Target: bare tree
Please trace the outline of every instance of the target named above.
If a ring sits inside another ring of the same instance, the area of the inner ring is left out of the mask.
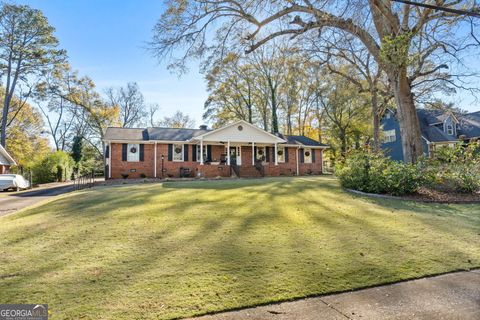
[[[147,122],[148,114],[147,108],[144,102],[144,97],[140,91],[137,83],[131,82],[125,87],[115,88],[117,89],[111,88],[107,90],[107,95],[111,105],[119,107],[120,113],[120,122],[122,127],[130,127],[141,126]]]
[[[195,121],[188,115],[180,111],[176,111],[171,117],[166,116],[160,121],[158,126],[173,128],[191,128],[195,126]]]
[[[404,157],[406,162],[415,162],[423,150],[419,125],[409,75],[409,69],[411,62],[411,47],[423,40],[422,54],[417,56],[420,73],[424,75],[437,71],[440,65],[431,66],[423,63],[429,57],[458,56],[462,50],[470,49],[475,43],[469,33],[458,40],[457,27],[464,23],[470,24],[470,20],[458,14],[410,5],[394,3],[388,0],[356,0],[341,2],[330,0],[270,1],[252,0],[239,2],[230,0],[192,0],[183,2],[181,7],[175,1],[170,4],[155,27],[155,32],[151,47],[154,53],[160,58],[169,58],[175,66],[183,66],[186,59],[203,57],[209,54],[223,55],[227,46],[243,47],[247,52],[251,52],[278,37],[286,36],[297,38],[312,31],[327,33],[332,29],[344,31],[359,39],[387,76],[397,105]],[[477,9],[476,1],[440,0],[435,4],[451,9]],[[209,42],[211,29],[215,29],[215,39],[213,45]],[[185,48],[181,56],[175,56],[172,51],[179,48]]]

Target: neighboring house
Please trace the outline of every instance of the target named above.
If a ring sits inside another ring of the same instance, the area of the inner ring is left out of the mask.
[[[106,177],[116,179],[126,177],[130,178],[149,177],[229,177],[233,175],[240,177],[322,174],[322,167],[323,151],[327,146],[304,136],[297,136],[275,135],[265,131],[245,121],[238,121],[215,130],[208,130],[206,126],[202,126],[198,129],[157,128],[108,128],[104,137],[106,165]]]
[[[459,142],[463,142],[467,143],[471,140],[480,138],[480,112],[466,113],[468,114],[454,113],[449,111],[418,109],[417,113],[419,120],[422,137],[423,147],[423,151],[425,155],[431,157],[437,148],[441,146],[453,146]],[[398,120],[394,111],[387,109],[382,119],[381,123],[383,131],[383,140],[381,147],[392,159],[396,160],[403,161],[403,151]]]
[[[3,146],[0,145],[0,174],[4,174],[8,173],[11,166],[16,165],[16,163],[14,160],[3,147]]]

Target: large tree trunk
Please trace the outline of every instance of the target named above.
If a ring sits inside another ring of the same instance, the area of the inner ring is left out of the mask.
[[[397,106],[398,121],[400,126],[400,131],[403,153],[404,162],[409,163],[416,163],[418,159],[423,153],[423,148],[421,138],[421,134],[419,122],[414,102],[410,84],[408,80],[406,68],[402,68],[400,71],[389,74],[390,81],[392,82],[394,94]]]
[[[7,97],[7,94],[5,97],[5,100],[2,112],[2,117],[0,127],[0,144],[4,147],[6,147],[6,132],[8,117],[8,106],[6,101]]]

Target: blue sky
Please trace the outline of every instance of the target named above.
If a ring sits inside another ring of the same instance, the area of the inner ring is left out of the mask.
[[[17,0],[17,3],[28,4],[35,8],[41,9],[55,28],[62,47],[68,51],[70,64],[83,75],[87,75],[93,79],[101,92],[110,87],[122,86],[129,82],[134,81],[138,83],[147,103],[158,103],[161,109],[157,117],[173,114],[178,109],[195,118],[197,126],[202,123],[203,104],[207,97],[206,86],[197,64],[191,64],[189,73],[179,78],[166,69],[165,65],[160,65],[145,49],[146,43],[151,39],[152,29],[160,15],[163,1],[158,0]],[[461,92],[453,97],[443,97],[448,101],[453,101],[457,106],[470,111],[480,110],[480,104],[475,102],[468,92]],[[480,69],[478,57],[470,57],[468,63],[476,70]],[[480,86],[478,78],[475,82]]]
[[[197,65],[192,64],[189,74],[185,75],[180,78],[166,70],[165,65],[161,65],[145,50],[146,42],[150,40],[152,34],[151,30],[159,17],[161,12],[162,1],[156,0],[144,0],[140,1],[128,0],[84,0],[80,1],[66,0],[36,0],[20,1],[16,3],[26,4],[43,11],[52,26],[56,27],[56,35],[59,39],[61,47],[67,50],[72,67],[82,75],[87,75],[92,78],[101,92],[109,87],[125,86],[127,82],[134,81],[138,83],[147,103],[158,103],[161,109],[157,117],[173,114],[177,109],[187,113],[195,119],[198,126],[202,123],[203,104],[207,96],[206,87]]]

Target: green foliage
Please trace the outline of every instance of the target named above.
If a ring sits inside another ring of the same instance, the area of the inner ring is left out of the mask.
[[[404,67],[411,64],[412,60],[409,56],[409,49],[412,36],[412,32],[407,32],[392,36],[385,36],[382,40],[382,47],[380,53],[380,58],[383,64],[387,66],[394,66],[398,68]]]
[[[342,187],[371,193],[401,195],[414,194],[420,187],[424,187],[442,192],[473,193],[480,190],[480,143],[472,143],[468,146],[458,145],[454,148],[450,147],[443,147],[436,150],[434,159],[422,159],[416,164],[408,164],[391,160],[382,154],[368,151],[356,151],[347,155],[345,162],[337,166],[336,175],[339,177]]]
[[[65,181],[70,179],[73,172],[74,165],[74,161],[70,155],[62,151],[57,151],[49,154],[39,161],[34,165],[32,170],[33,178],[34,183],[45,183],[61,181]]]
[[[435,158],[424,161],[423,168],[423,172],[427,182],[427,187],[446,192],[473,193],[480,190],[480,144],[477,142],[466,146],[459,144],[455,147],[444,147],[438,148],[435,152]]]
[[[348,195],[340,189],[336,179],[324,177],[250,179],[140,184],[98,188],[73,194],[26,211],[0,218],[1,275],[16,275],[1,280],[0,301],[13,304],[22,299],[29,301],[47,301],[54,312],[52,319],[112,319],[123,320],[182,319],[201,314],[353,289],[480,266],[479,234],[480,226],[480,206],[422,204],[386,199],[368,201]],[[41,289],[32,290],[32,284],[41,283]]]
[[[381,153],[357,150],[349,154],[344,163],[337,166],[336,175],[339,177],[342,187],[372,193],[399,195],[405,195],[415,193],[421,185],[423,180],[418,168],[414,165],[390,160]]]
[[[73,140],[71,155],[76,164],[78,164],[82,159],[83,153],[82,155],[83,143],[83,138],[80,136],[75,136]]]

